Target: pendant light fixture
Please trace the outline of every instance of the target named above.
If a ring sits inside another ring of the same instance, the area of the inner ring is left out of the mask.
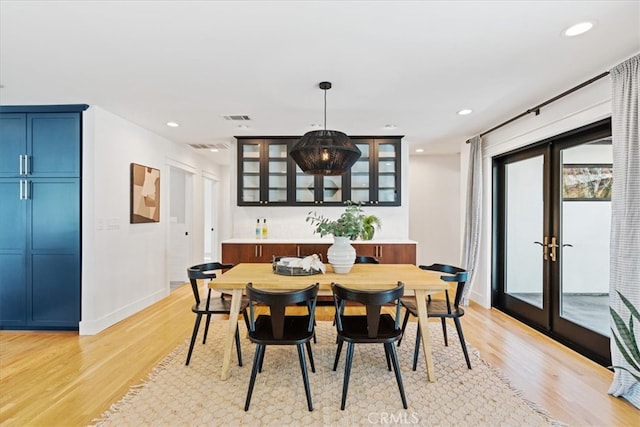
[[[331,82],[322,82],[318,85],[324,92],[324,129],[307,132],[294,146],[290,151],[291,156],[304,173],[312,175],[341,175],[349,171],[353,165],[361,157],[361,152],[345,133],[326,129],[326,91],[332,87]]]

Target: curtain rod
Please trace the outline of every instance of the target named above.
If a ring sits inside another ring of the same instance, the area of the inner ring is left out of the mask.
[[[606,71],[564,92],[540,104],[535,106],[520,114],[488,130],[484,132],[479,135],[481,137],[494,131],[514,121],[531,113],[535,113],[536,116],[540,114],[540,109],[545,106],[580,89],[610,74]],[[471,141],[470,139],[466,141],[467,145]]]

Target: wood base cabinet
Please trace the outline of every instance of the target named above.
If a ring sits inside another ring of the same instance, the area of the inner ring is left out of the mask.
[[[327,264],[327,250],[331,245],[327,243],[264,243],[222,243],[222,262],[236,264],[243,262],[272,262],[273,256],[306,256],[314,254],[318,254],[322,261]],[[376,257],[381,263],[394,264],[416,264],[416,243],[352,243],[358,255]]]

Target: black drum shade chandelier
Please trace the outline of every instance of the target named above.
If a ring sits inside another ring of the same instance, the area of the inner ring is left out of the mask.
[[[361,152],[345,133],[338,131],[326,129],[326,91],[332,87],[331,82],[321,82],[318,87],[324,91],[324,129],[307,132],[294,146],[289,153],[296,163],[304,173],[312,175],[341,175],[349,171],[354,164],[361,156]]]

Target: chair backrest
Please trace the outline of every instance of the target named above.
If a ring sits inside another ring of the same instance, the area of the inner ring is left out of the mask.
[[[356,256],[354,264],[378,264],[380,263],[378,259],[374,257],[370,256]]]
[[[227,270],[232,268],[234,264],[224,264],[217,262],[213,262],[211,263],[206,263],[192,266],[187,269],[188,277],[190,281],[196,304],[200,304],[200,298],[197,279],[213,279],[217,277],[214,271],[219,270]],[[209,291],[208,298],[210,297],[210,289]]]
[[[332,288],[336,313],[336,324],[339,331],[342,331],[342,318],[344,310],[345,302],[355,302],[365,306],[366,312],[368,338],[377,338],[378,329],[382,306],[394,302],[396,306],[395,325],[395,330],[399,329],[400,309],[401,305],[400,300],[404,293],[404,284],[399,282],[397,287],[386,290],[359,290],[347,288],[337,283],[332,283]]]
[[[315,310],[319,285],[317,283],[301,290],[289,291],[273,291],[258,289],[254,287],[252,283],[248,283],[246,289],[247,296],[249,300],[249,327],[251,331],[255,331],[255,303],[259,303],[269,307],[273,337],[280,340],[283,336],[284,330],[285,310],[287,306],[292,306],[304,302],[308,309],[309,320],[308,329],[309,333],[313,330],[314,322]]]
[[[436,263],[428,266],[420,265],[419,268],[426,270],[442,272],[450,275],[440,277],[442,281],[451,282],[457,282],[456,291],[454,301],[454,307],[458,308],[468,277],[468,272],[461,268],[449,265],[441,264]],[[448,292],[446,292],[447,303],[448,311],[451,312],[449,302]]]

